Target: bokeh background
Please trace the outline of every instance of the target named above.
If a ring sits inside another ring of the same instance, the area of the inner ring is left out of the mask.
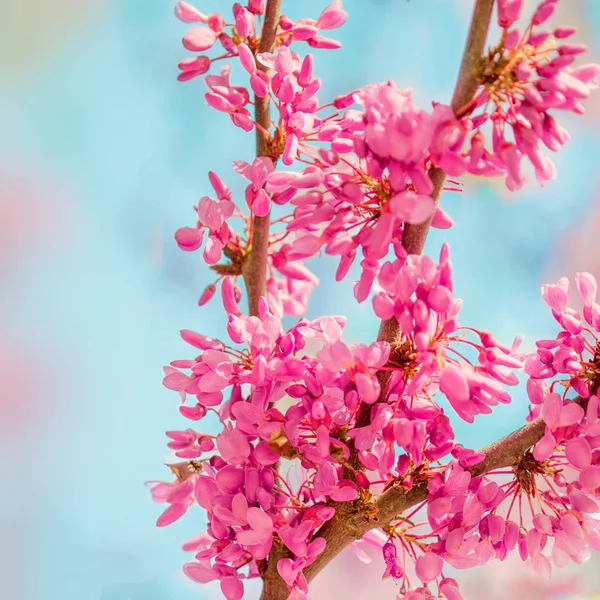
[[[0,598],[9,600],[201,600],[220,597],[215,586],[196,586],[183,577],[181,543],[204,528],[202,514],[193,511],[167,530],[153,526],[162,507],[152,503],[144,481],[169,478],[164,431],[188,426],[177,410],[178,396],[161,388],[162,366],[190,353],[177,334],[182,327],[222,336],[226,317],[217,300],[200,310],[196,300],[210,277],[198,254],[181,253],[172,239],[176,227],[192,224],[194,202],[209,191],[207,172],[215,169],[238,195],[245,184],[230,168],[232,160],[252,158],[253,140],[203,104],[204,85],[200,79],[184,84],[175,81],[177,62],[187,55],[179,43],[186,27],[173,18],[174,0],[0,0],[0,515]],[[427,247],[435,255],[443,239],[450,240],[458,295],[464,298],[463,322],[493,331],[506,343],[522,333],[529,348],[537,338],[555,335],[554,324],[539,295],[540,284],[585,269],[600,277],[599,133],[600,93],[587,103],[587,116],[562,119],[574,138],[556,158],[559,177],[541,189],[534,184],[513,195],[497,184],[465,179],[463,194],[446,194],[441,201],[457,223],[451,231],[432,234]],[[450,99],[473,0],[344,0],[351,18],[337,34],[345,46],[339,52],[318,51],[315,66],[323,81],[321,100],[372,82],[393,79],[402,87],[411,87],[419,104]],[[584,567],[562,570],[549,582],[541,582],[516,562],[461,574],[466,599],[591,598],[600,588],[597,557]],[[394,582],[380,582],[381,562],[365,565],[347,551],[314,583],[313,600],[395,598]],[[348,318],[347,337],[354,342],[374,340],[378,326],[368,307],[354,303],[351,283],[329,284],[336,263],[326,260],[311,265],[324,283],[311,298],[309,316],[344,313]],[[456,423],[463,444],[475,448],[521,425],[528,408],[524,393],[517,391],[512,404],[469,427]],[[600,1],[564,0],[556,21],[579,25],[578,41],[590,44],[590,60],[600,60]],[[318,15],[327,0],[284,0],[284,11],[294,17]],[[200,10],[229,12],[229,1],[203,0]]]

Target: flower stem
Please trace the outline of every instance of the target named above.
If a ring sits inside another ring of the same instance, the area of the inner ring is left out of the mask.
[[[476,70],[480,60],[483,55],[493,7],[495,0],[477,0],[474,8],[467,40],[464,51],[457,82],[452,99],[451,106],[455,114],[473,99],[478,86],[476,75]],[[432,195],[434,202],[434,209],[428,219],[423,223],[414,225],[406,224],[403,232],[402,243],[409,254],[421,254],[439,202],[446,178],[445,172],[438,168],[433,168],[430,172],[430,176],[434,189]],[[396,317],[382,321],[377,340],[393,343],[399,335],[399,327]],[[369,424],[371,406],[363,404],[358,412],[356,426],[363,427]],[[388,372],[380,372],[379,377],[381,388],[380,402],[385,399],[392,373]]]
[[[253,216],[251,228],[251,245],[248,259],[243,274],[248,296],[249,315],[258,315],[259,298],[266,294],[267,263],[268,257],[270,214],[263,217]],[[275,543],[266,561],[266,566],[262,560],[260,572],[264,582],[261,600],[284,600],[290,595],[286,584],[276,569],[278,561],[289,554],[283,544]],[[256,156],[269,156],[271,119],[270,114],[270,97],[261,98],[255,97],[256,147]],[[259,52],[271,52],[275,43],[280,14],[281,0],[268,0],[263,23]],[[258,69],[267,70],[264,66],[257,62]]]
[[[249,315],[258,315],[258,305],[260,297],[266,295],[266,289],[268,246],[270,214],[263,217],[253,216],[251,225],[250,252],[244,267],[243,275],[248,297]],[[255,97],[256,147],[257,156],[268,156],[269,152],[270,136],[269,131],[271,126],[269,97],[261,98]],[[268,0],[263,24],[259,52],[270,52],[273,48],[275,42],[280,13],[281,0]],[[256,63],[259,69],[267,70],[262,64]]]

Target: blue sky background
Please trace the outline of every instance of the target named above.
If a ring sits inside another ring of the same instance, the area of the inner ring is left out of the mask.
[[[230,126],[226,116],[212,112],[203,102],[204,84],[200,79],[184,84],[176,82],[176,63],[187,55],[179,40],[187,28],[172,16],[173,0],[106,0],[83,16],[67,12],[49,39],[23,29],[21,53],[1,81],[0,96],[3,168],[42,184],[42,192],[35,198],[45,210],[28,212],[27,221],[58,232],[42,243],[35,236],[13,260],[19,268],[8,274],[2,300],[4,334],[25,340],[32,356],[21,393],[4,399],[8,404],[26,402],[28,392],[40,392],[43,404],[30,406],[27,423],[1,448],[4,458],[0,473],[13,492],[2,497],[4,528],[20,542],[5,549],[27,559],[26,581],[14,577],[24,600],[187,600],[211,597],[210,586],[200,589],[180,576],[180,543],[204,528],[199,510],[165,530],[153,527],[161,507],[152,503],[143,481],[169,478],[164,431],[189,425],[177,412],[178,395],[161,388],[162,366],[191,352],[177,335],[182,327],[221,337],[225,318],[218,300],[199,310],[198,294],[211,279],[198,253],[181,253],[172,240],[175,228],[193,223],[192,205],[210,191],[206,172],[214,169],[239,195],[244,181],[229,168],[233,160],[251,160],[254,138]],[[596,208],[598,140],[597,101],[585,118],[565,119],[574,138],[555,159],[559,177],[541,189],[533,185],[511,197],[498,186],[466,180],[464,194],[446,194],[441,202],[457,223],[451,231],[433,233],[427,247],[435,256],[444,238],[450,241],[457,295],[465,299],[461,322],[495,332],[507,344],[518,334],[526,335],[526,344],[556,332],[538,292],[545,274],[554,274],[563,239],[584,230]],[[393,79],[402,87],[412,87],[418,104],[449,100],[459,64],[471,2],[467,0],[345,0],[350,19],[335,35],[343,41],[342,50],[316,52],[316,71],[323,80],[321,101],[373,81]],[[348,279],[342,284],[321,285],[312,296],[308,317],[342,313],[348,317],[347,336],[353,342],[374,340],[378,325],[368,305],[356,305]],[[477,447],[519,426],[526,412],[526,396],[517,390],[512,404],[469,427],[457,422],[456,430],[465,445]],[[585,16],[587,33],[600,32],[600,3],[591,0],[571,3],[575,20]],[[319,15],[325,0],[284,1],[284,11],[294,17]],[[323,282],[331,281],[336,262],[327,260],[311,265]],[[207,1],[198,6],[202,11],[229,10],[229,2]],[[56,381],[40,390],[38,374],[49,366]],[[577,262],[562,261],[572,272],[578,269]]]

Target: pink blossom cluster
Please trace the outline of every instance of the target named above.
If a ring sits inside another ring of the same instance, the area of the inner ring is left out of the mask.
[[[182,395],[181,414],[196,422],[215,412],[222,424],[222,432],[215,437],[191,429],[168,433],[178,457],[194,458],[191,469],[172,484],[154,484],[153,499],[169,504],[157,523],[162,526],[180,518],[195,502],[208,512],[209,526],[202,550],[195,555],[199,562],[186,564],[186,573],[200,583],[219,578],[227,598],[238,598],[243,585],[239,567],[254,562],[247,576],[257,576],[258,562],[266,557],[276,534],[295,557],[296,575],[287,582],[298,594],[306,592],[297,571],[309,565],[324,549],[324,542],[314,531],[336,513],[326,501],[351,502],[372,489],[397,482],[409,490],[419,469],[450,455],[463,467],[476,465],[483,456],[456,444],[446,411],[431,398],[439,388],[460,417],[470,421],[480,412],[489,412],[494,404],[511,400],[501,383],[514,384],[512,369],[521,365],[513,350],[497,344],[489,334],[477,332],[478,343],[454,335],[458,329],[453,315],[431,313],[431,339],[425,338],[414,322],[404,318],[403,334],[396,349],[386,342],[348,345],[341,338],[345,319],[329,317],[310,322],[303,320],[286,332],[263,299],[259,317],[241,315],[232,305],[228,326],[229,338],[244,349],[233,348],[189,330],[181,331],[184,340],[202,352],[197,358],[173,361],[165,370],[164,386]],[[479,350],[478,367],[447,355],[452,346],[466,343]],[[381,386],[377,374],[384,368],[392,373],[388,396],[380,402]],[[360,467],[350,479],[345,473],[353,447],[357,452]],[[369,425],[356,426],[358,412],[363,405],[371,405]],[[298,468],[284,473],[273,468],[283,458],[298,462]],[[444,283],[452,289],[446,248],[442,252]],[[410,257],[408,263],[423,263],[424,274],[436,268],[423,257]],[[308,340],[321,346],[314,356],[303,353]],[[420,283],[417,268],[417,295],[423,296],[424,285],[431,284],[435,279]],[[281,400],[290,405],[285,412],[276,408]]]
[[[570,286],[569,280],[565,277],[561,279],[555,284],[544,285],[541,290],[545,302],[552,310],[552,314],[561,327],[561,331],[555,340],[541,340],[536,343],[538,348],[537,352],[528,357],[525,364],[525,371],[529,375],[528,390],[530,399],[534,405],[540,406],[548,388],[546,382],[558,376],[563,378],[560,384],[566,388],[566,392],[572,390],[583,398],[587,398],[597,390],[595,381],[599,347],[597,334],[600,330],[600,305],[596,302],[597,286],[595,278],[589,273],[576,273],[575,282],[583,307],[583,316],[568,306]],[[551,386],[552,390],[558,383],[555,379]]]
[[[583,307],[583,315],[568,307],[569,283],[568,278],[563,278],[555,284],[543,286],[542,291],[544,299],[551,309],[554,317],[563,329],[554,340],[542,340],[537,342],[538,350],[525,360],[525,371],[529,376],[527,391],[532,404],[531,419],[540,415],[545,424],[545,434],[535,447],[533,455],[539,461],[559,464],[567,468],[571,479],[580,483],[566,488],[572,505],[585,512],[597,512],[598,506],[597,501],[585,495],[597,488],[591,475],[600,469],[594,466],[600,431],[598,424],[598,391],[600,387],[600,306],[596,303],[597,283],[590,273],[579,273],[574,277]]]
[[[203,260],[218,276],[217,280],[206,287],[199,299],[199,305],[203,306],[215,295],[218,283],[224,281],[223,298],[231,306],[240,302],[241,292],[236,282],[242,275],[249,251],[248,238],[237,233],[231,223],[234,218],[243,222],[245,231],[251,230],[250,219],[233,202],[230,190],[215,173],[209,172],[209,179],[217,197],[217,201],[208,196],[202,197],[194,208],[197,218],[196,227],[180,227],[175,233],[175,240],[182,251],[193,252],[203,247]],[[310,293],[318,282],[318,278],[306,268],[301,259],[291,260],[285,256],[285,248],[269,254],[270,276],[267,281],[267,297],[270,308],[280,317],[284,315],[300,316],[304,314]],[[270,204],[270,200],[263,187],[268,173],[272,172],[273,164],[269,159],[256,158],[252,165],[239,160],[234,166],[237,172],[250,181],[246,191],[246,202],[252,208],[260,204],[265,196]],[[273,234],[273,245],[277,245],[277,238],[281,234]]]
[[[536,179],[540,184],[555,177],[555,169],[551,160],[541,151],[540,144],[555,153],[570,137],[567,131],[560,126],[549,111],[560,110],[583,114],[584,108],[581,102],[598,86],[596,77],[600,71],[600,65],[594,64],[573,65],[576,59],[587,50],[586,46],[565,41],[576,33],[575,27],[560,26],[552,30],[542,28],[553,15],[559,0],[543,0],[534,12],[529,23],[521,30],[517,24],[525,0],[498,0],[498,23],[502,30],[501,41],[491,50],[481,66],[482,88],[464,112],[475,111],[470,117],[472,130],[470,155],[472,160],[477,157],[477,171],[484,175],[505,172],[508,190],[519,190],[526,181],[522,165],[523,158],[527,158],[534,168]],[[480,126],[491,121],[492,131],[492,147],[488,149]]]
[[[501,473],[475,477],[455,463],[450,463],[444,471],[436,473],[429,481],[425,521],[414,523],[410,518],[400,523],[383,538],[376,542],[382,549],[385,566],[384,577],[393,577],[401,586],[400,599],[422,600],[437,597],[462,599],[455,580],[444,577],[445,564],[459,570],[481,566],[493,560],[504,561],[513,551],[542,577],[549,577],[553,565],[560,568],[572,561],[579,564],[589,556],[590,549],[600,550],[600,523],[591,490],[598,485],[593,466],[583,467],[578,481],[569,482],[563,473],[566,461],[559,462],[558,456],[552,463],[539,463],[527,453],[508,478]],[[591,413],[597,425],[598,400]],[[434,595],[429,586],[434,581],[440,596]],[[587,434],[595,435],[593,427],[587,425]],[[569,453],[581,458],[573,447]],[[530,496],[535,489],[535,507]]]
[[[455,120],[449,108],[438,104],[431,115],[413,105],[411,91],[399,90],[393,82],[380,85],[371,85],[333,103],[338,107],[357,102],[363,105],[364,110],[351,109],[342,114],[338,112],[321,122],[313,121],[314,131],[299,140],[298,153],[302,159],[313,164],[299,173],[280,173],[269,181],[267,188],[280,193],[294,193],[289,202],[295,207],[287,228],[296,237],[289,243],[291,256],[306,259],[323,250],[328,254],[341,257],[336,279],[343,279],[356,257],[359,246],[363,255],[362,270],[377,271],[380,262],[392,249],[400,250],[403,230],[407,224],[419,224],[432,217],[434,227],[448,228],[453,222],[441,208],[436,208],[432,197],[433,187],[429,174],[432,164],[441,165],[452,161],[453,153],[460,149],[465,137],[457,128],[458,135],[447,135]],[[317,149],[308,145],[312,138],[328,146]],[[308,180],[312,181],[311,190],[302,185]]]
[[[276,547],[282,554],[275,567],[293,600],[308,598],[306,571],[327,548],[322,526],[335,518],[340,507],[351,507],[371,528],[361,542],[376,545],[383,552],[384,576],[397,580],[401,600],[462,599],[456,582],[443,570],[472,568],[517,553],[541,575],[570,561],[581,562],[591,548],[600,549],[600,524],[596,520],[600,499],[600,413],[597,393],[600,382],[600,311],[593,276],[581,272],[574,278],[583,304],[583,316],[567,306],[568,280],[543,287],[543,295],[562,331],[554,340],[541,340],[532,355],[519,354],[520,338],[507,347],[489,333],[459,324],[460,299],[455,297],[448,246],[444,244],[437,259],[407,251],[405,233],[417,225],[450,228],[453,219],[440,206],[435,174],[505,176],[509,190],[523,186],[522,157],[529,158],[541,183],[554,175],[552,164],[539,150],[539,142],[555,152],[569,137],[548,112],[557,108],[582,113],[581,101],[596,87],[597,65],[572,66],[584,47],[563,42],[575,29],[540,30],[558,2],[543,0],[523,33],[517,27],[522,0],[499,0],[497,16],[502,38],[480,61],[474,100],[458,110],[435,102],[429,112],[414,105],[412,94],[392,82],[369,85],[323,104],[317,98],[322,83],[314,74],[314,56],[297,54],[291,46],[302,41],[312,48],[338,49],[340,43],[322,35],[346,22],[341,0],[335,0],[315,19],[279,18],[272,48],[261,51],[267,2],[234,3],[231,24],[221,14],[205,14],[183,1],[176,6],[177,18],[193,25],[182,40],[187,50],[199,54],[180,63],[180,81],[207,74],[213,62],[231,59],[242,67],[243,84],[231,84],[231,62],[206,77],[208,106],[229,116],[235,127],[262,136],[261,154],[251,162],[235,161],[233,169],[246,180],[244,198],[238,200],[217,174],[208,173],[215,197],[203,196],[195,207],[195,225],[178,229],[174,236],[181,250],[202,250],[203,260],[217,276],[198,301],[205,305],[221,284],[221,301],[227,315],[227,344],[187,329],[180,334],[198,355],[171,362],[164,370],[163,386],[180,394],[180,415],[195,423],[218,423],[217,435],[190,428],[167,432],[168,446],[181,461],[170,465],[175,481],[150,483],[153,500],[166,505],[156,524],[169,525],[198,505],[207,516],[207,528],[183,546],[195,556],[183,568],[188,577],[202,584],[217,579],[227,600],[243,598],[245,580],[262,576]],[[517,385],[521,369],[528,376],[527,389],[532,405],[529,422],[541,417],[545,435],[507,467],[482,474],[486,454],[458,444],[450,421],[455,415],[469,423],[512,399],[506,388]],[[396,327],[394,339],[351,344],[343,340],[344,317],[329,316],[283,328],[283,315],[304,316],[311,291],[318,281],[303,263],[323,252],[340,260],[335,279],[344,280],[358,256],[360,272],[353,292],[358,303],[371,299],[374,315]],[[269,221],[265,289],[257,314],[245,315],[239,306],[258,220]],[[376,499],[392,490],[405,492],[424,489],[424,501],[389,523],[378,523]],[[268,130],[250,110],[270,101],[271,123]],[[211,58],[205,54],[219,42],[225,53]],[[445,190],[460,190],[459,180],[448,179]],[[293,170],[277,170],[278,160]]]
[[[269,255],[280,265],[308,259],[322,252],[339,257],[338,281],[345,277],[361,249],[363,277],[377,276],[380,261],[401,244],[405,227],[426,222],[437,228],[451,228],[453,218],[433,201],[434,186],[430,176],[435,167],[455,178],[467,173],[483,176],[506,175],[508,189],[519,189],[525,180],[520,164],[524,155],[533,163],[539,181],[553,177],[553,166],[538,148],[538,140],[555,152],[569,136],[547,111],[562,108],[584,112],[581,104],[551,102],[549,98],[566,97],[565,82],[579,90],[579,99],[597,87],[598,64],[572,68],[571,63],[585,47],[566,43],[553,50],[547,39],[553,36],[561,40],[573,34],[574,28],[559,28],[553,34],[536,30],[553,12],[556,2],[543,1],[522,37],[515,25],[523,2],[499,3],[498,19],[503,32],[500,44],[482,61],[479,88],[472,103],[455,114],[451,108],[437,102],[430,113],[414,106],[410,90],[401,90],[392,82],[370,85],[322,105],[316,96],[322,82],[314,76],[314,58],[309,54],[302,58],[288,47],[292,42],[304,40],[300,31],[341,26],[347,17],[339,2],[333,2],[316,22],[300,21],[294,35],[281,23],[274,52],[259,52],[257,28],[241,28],[244,35],[229,37],[236,52],[223,57],[238,56],[251,88],[229,84],[230,65],[226,64],[219,75],[208,75],[206,101],[212,107],[229,115],[234,124],[248,132],[256,126],[247,108],[252,92],[257,99],[272,96],[276,109],[268,157],[258,157],[251,166],[238,161],[233,167],[251,182],[245,195],[250,214],[267,217],[273,203],[291,208],[291,213],[275,221],[286,224],[287,236],[274,236]],[[300,317],[317,280],[302,266],[300,278],[284,274],[284,279],[272,279],[269,298],[283,310]],[[300,172],[275,171],[273,162],[280,158],[288,166],[299,160],[306,166]],[[260,16],[260,2],[255,7],[235,5],[233,13]],[[487,122],[492,125],[493,150],[486,149],[484,130]],[[219,244],[209,244],[209,255],[217,256]],[[514,130],[514,142],[506,139],[507,126]],[[445,189],[461,189],[453,179]],[[558,57],[550,62],[548,52],[558,52]],[[185,7],[177,12],[188,15],[191,8]]]
[[[600,384],[600,348],[597,334],[600,330],[595,279],[588,273],[578,273],[575,278],[584,307],[584,318],[567,306],[569,283],[565,277],[554,285],[542,286],[543,297],[562,329],[556,339],[538,341],[538,351],[524,357],[524,371],[529,377],[527,389],[532,405],[529,421],[541,416],[546,432],[533,449],[526,451],[509,470],[474,478],[457,465],[449,465],[443,476],[439,474],[429,481],[429,496],[426,507],[429,524],[440,537],[437,554],[454,567],[461,568],[488,562],[492,556],[503,560],[512,549],[541,576],[549,576],[553,565],[561,568],[571,561],[581,563],[589,555],[590,549],[600,550],[600,409],[597,391]],[[462,509],[462,516],[457,520],[457,509]]]
[[[210,68],[212,62],[236,56],[244,63],[244,54],[256,50],[260,41],[260,27],[258,20],[265,12],[267,0],[250,0],[245,7],[237,2],[233,4],[233,23],[227,23],[225,17],[219,13],[205,14],[186,2],[180,2],[176,5],[175,16],[184,23],[194,24],[183,37],[183,45],[189,52],[202,53],[213,48],[218,41],[225,53],[211,59],[203,54],[183,60],[178,66],[181,72],[177,79],[186,81],[206,73]],[[340,47],[340,43],[320,33],[334,29],[343,25],[347,17],[340,0],[335,0],[323,10],[318,19],[303,18],[295,22],[285,15],[280,15],[277,45],[287,47],[293,42],[305,42],[312,48],[335,49]],[[252,69],[251,75],[255,75],[253,88],[264,89],[259,80],[264,80],[264,74],[257,73]]]
[[[561,568],[571,562],[580,563],[588,557],[591,550],[600,550],[600,403],[597,394],[600,384],[599,306],[596,302],[597,283],[589,273],[578,273],[575,278],[583,309],[583,317],[567,306],[569,283],[565,277],[556,284],[543,286],[542,293],[554,316],[563,329],[555,340],[540,340],[537,352],[525,357],[524,371],[529,375],[527,389],[532,405],[530,421],[541,415],[546,433],[532,450],[526,451],[508,471],[499,470],[474,478],[465,467],[476,465],[484,457],[475,455],[467,465],[454,460],[443,470],[433,473],[428,482],[428,499],[412,513],[424,507],[428,519],[422,523],[413,522],[410,515],[399,523],[389,537],[370,541],[382,548],[385,567],[384,576],[399,580],[405,593],[400,598],[421,599],[434,597],[427,587],[416,587],[411,581],[412,572],[424,586],[436,579],[439,593],[448,598],[460,598],[454,580],[443,577],[444,562],[459,570],[485,564],[494,559],[504,560],[513,550],[542,577],[549,577],[553,566]],[[555,390],[556,386],[564,387],[561,395]]]

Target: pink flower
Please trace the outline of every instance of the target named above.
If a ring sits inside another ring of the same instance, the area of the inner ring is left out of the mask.
[[[190,429],[183,431],[169,431],[165,433],[172,441],[168,443],[168,447],[177,451],[176,455],[181,458],[198,458],[203,452],[208,452],[214,449],[214,444],[212,440],[209,436],[201,435]]]
[[[326,462],[319,467],[315,476],[314,483],[314,489],[317,497],[326,496],[330,496],[333,500],[341,502],[346,502],[354,500],[357,496],[357,486],[350,480],[339,479],[339,475],[336,468],[330,462]]]
[[[577,468],[585,468],[591,464],[592,456],[592,451],[589,444],[585,438],[573,438],[565,443],[565,454],[570,463]]]
[[[277,570],[279,574],[288,586],[289,591],[296,592],[295,600],[299,600],[307,597],[306,594],[308,590],[306,579],[302,571],[306,565],[306,560],[300,557],[293,560],[288,558],[280,559],[277,564]]]
[[[542,285],[542,294],[545,301],[554,311],[561,313],[566,310],[569,291],[569,283],[568,278],[564,277],[559,280],[557,284],[553,285]]]
[[[271,199],[264,188],[269,176],[274,170],[273,162],[270,158],[264,157],[257,157],[251,166],[242,161],[237,161],[234,165],[236,171],[246,178],[250,180],[250,184],[246,189],[246,200],[251,211],[257,216],[265,216],[269,214],[271,203]]]
[[[456,365],[448,365],[441,372],[439,380],[440,389],[448,398],[452,403],[458,405],[468,402],[470,397],[468,380],[461,370]]]
[[[583,313],[586,322],[592,326],[596,331],[600,331],[600,305],[596,302],[597,288],[597,284],[595,279],[590,273],[577,273],[575,276],[575,282],[581,298],[584,304]]]
[[[197,249],[201,246],[203,238],[203,229],[185,227],[177,230],[175,234],[175,238],[179,247],[183,250],[188,251],[193,251]]]
[[[519,19],[521,8],[522,10],[523,0],[499,0],[498,5],[498,22],[501,27],[506,28]]]
[[[252,507],[248,509],[246,518],[250,529],[241,531],[237,534],[237,540],[242,544],[250,546],[260,546],[259,558],[265,557],[269,552],[272,544],[273,526],[272,519],[265,513],[257,508]]]
[[[211,28],[202,26],[198,26],[190,29],[183,38],[183,44],[186,49],[195,52],[202,52],[211,48],[217,39],[218,34]]]
[[[216,441],[219,451],[225,460],[231,464],[244,464],[250,454],[250,447],[248,442],[243,433],[236,429],[228,428],[217,437]]]
[[[326,368],[333,372],[345,371],[353,382],[357,391],[364,402],[372,405],[377,399],[380,392],[380,386],[374,374],[376,369],[384,365],[388,358],[390,349],[388,344],[384,342],[376,342],[368,347],[358,344],[349,348],[341,341],[336,340],[331,344],[325,345],[317,356]]]
[[[384,579],[388,577],[391,577],[395,579],[400,579],[404,577],[404,572],[397,558],[397,551],[395,545],[388,541],[382,548],[384,560],[386,568],[382,577]]]
[[[580,295],[583,301],[585,306],[589,307],[595,303],[597,291],[597,284],[595,278],[589,273],[577,273],[575,276],[575,281]]]
[[[187,81],[204,74],[210,69],[210,58],[203,56],[195,57],[182,60],[178,65],[178,68],[182,71],[177,78],[180,81]]]
[[[427,552],[417,558],[415,565],[416,574],[422,582],[426,584],[436,579],[441,575],[443,567],[443,559],[437,555],[431,552]]]
[[[285,526],[278,530],[278,534],[288,548],[298,557],[305,557],[308,550],[307,538],[308,539],[313,528],[313,523],[309,520],[305,520],[296,527],[289,526]]]
[[[198,22],[207,23],[209,18],[191,5],[185,2],[178,2],[175,8],[175,16],[182,21],[188,23],[194,22]]]
[[[167,502],[169,505],[158,518],[156,524],[159,527],[165,527],[180,519],[187,511],[193,503],[194,479],[192,476],[183,481],[179,481],[172,484],[168,484],[160,482],[151,482],[150,484],[153,499],[157,502]]]
[[[205,96],[207,103],[216,110],[223,112],[228,113],[233,123],[237,126],[248,132],[254,128],[254,122],[248,110],[243,107],[250,101],[248,91],[242,87],[231,86],[229,82],[230,66],[225,64],[218,76],[214,75],[207,76],[205,80],[210,90]]]
[[[381,432],[387,425],[393,416],[393,412],[392,408],[386,405],[378,404],[371,409],[371,416],[370,425],[360,428],[353,429],[349,434],[350,437],[355,439],[355,447],[359,450],[365,450],[370,449],[375,441],[377,434]]]
[[[229,576],[221,579],[220,584],[221,589],[225,597],[229,600],[241,600],[244,594],[244,588],[243,584],[240,579],[234,576]]]
[[[323,10],[318,19],[316,25],[317,28],[327,30],[335,29],[342,26],[346,22],[348,15],[345,11],[342,10],[342,0],[334,0]]]

